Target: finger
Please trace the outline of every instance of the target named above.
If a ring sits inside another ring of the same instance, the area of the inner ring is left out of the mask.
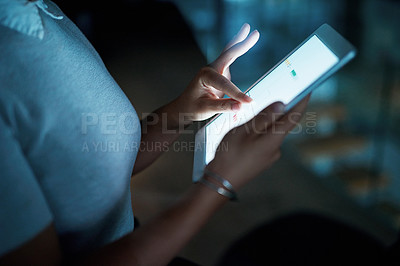
[[[274,124],[273,133],[275,135],[279,138],[283,139],[300,121],[309,101],[310,95],[308,95],[295,106],[286,114]]]
[[[247,23],[244,23],[239,31],[225,47],[223,51],[224,52],[230,48],[234,45],[239,42],[241,42],[247,37],[250,32],[250,25]]]
[[[254,30],[244,41],[237,43],[227,50],[220,55],[211,65],[213,68],[217,70],[217,72],[221,74],[224,73],[225,69],[229,67],[236,59],[244,54],[256,44],[258,40],[260,35],[258,31]]]
[[[235,100],[227,98],[213,99],[208,98],[206,99],[201,99],[200,104],[200,110],[204,112],[212,112],[217,113],[234,112],[239,111],[241,107],[241,103]]]
[[[200,81],[203,85],[208,86],[220,91],[234,99],[240,102],[248,103],[252,101],[250,97],[245,94],[229,80],[225,77],[219,74],[214,70],[210,68],[208,68],[203,75],[201,75]]]
[[[275,102],[267,107],[251,120],[244,125],[249,131],[254,133],[257,134],[262,134],[266,132],[266,131],[269,127],[271,125],[283,115],[284,107],[284,105],[280,102]]]
[[[225,47],[222,52],[222,53],[229,49],[234,45],[237,43],[241,42],[246,39],[246,38],[250,32],[250,25],[247,23],[243,24],[243,25],[239,31]],[[226,77],[227,79],[231,80],[231,76],[230,74],[229,67],[226,67],[223,72],[222,75]]]
[[[231,76],[229,68],[230,67],[226,68],[225,68],[224,72],[222,74],[223,76],[230,80],[231,80]]]

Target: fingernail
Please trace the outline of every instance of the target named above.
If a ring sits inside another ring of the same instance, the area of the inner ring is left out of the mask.
[[[233,103],[231,107],[233,111],[239,111],[241,106],[240,105],[239,103]]]

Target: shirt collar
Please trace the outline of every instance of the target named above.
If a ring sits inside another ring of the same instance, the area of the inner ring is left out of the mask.
[[[56,15],[48,10],[48,6],[44,2],[43,0],[30,1],[26,0],[0,0],[0,24],[27,35],[43,39],[44,35],[44,30],[43,23],[41,17],[39,13],[39,8],[47,15],[55,19],[61,19],[64,17],[60,15]]]

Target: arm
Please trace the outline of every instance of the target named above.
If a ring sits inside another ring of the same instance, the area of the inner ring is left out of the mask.
[[[0,263],[10,265],[15,264],[19,265],[32,264],[32,260],[38,264],[55,265],[62,261],[85,264],[140,265],[166,265],[179,251],[200,229],[217,210],[226,203],[227,199],[201,184],[194,184],[179,201],[149,223],[144,225],[130,234],[100,249],[94,253],[80,259],[62,258],[58,243],[56,232],[52,226],[49,227],[31,241],[0,259]],[[270,167],[280,156],[279,148],[285,136],[298,122],[306,106],[308,99],[301,101],[291,112],[282,117],[275,114],[283,108],[281,104],[272,104],[252,120],[227,134],[223,141],[227,141],[232,148],[228,151],[218,151],[215,158],[209,165],[209,169],[220,174],[230,181],[236,190],[240,188],[264,170]],[[45,254],[43,257],[38,254]]]
[[[194,184],[180,200],[149,223],[144,225],[137,230],[83,258],[74,258],[62,257],[56,230],[52,224],[31,240],[0,258],[0,264],[13,265],[57,265],[61,263],[102,264],[163,265],[176,255],[179,251],[191,238],[227,200],[227,199],[201,184]],[[293,128],[300,118],[300,114],[304,111],[307,101],[305,100],[300,103],[289,113],[282,117],[272,114],[281,110],[282,105],[274,104],[267,108],[252,120],[227,134],[224,139],[229,145],[229,151],[225,150],[218,151],[214,159],[208,166],[209,170],[213,171],[229,180],[236,191],[264,170],[271,166],[280,156],[279,148],[287,132]],[[194,96],[195,101],[191,101],[190,105],[180,102],[181,107],[185,112],[192,113],[191,121],[204,119],[213,112],[207,107],[209,102],[233,101],[229,99],[222,99],[223,94],[231,92],[221,91],[207,87],[209,95],[204,97],[198,96],[205,91],[194,90],[192,85],[184,93],[187,97]],[[215,84],[212,77],[220,77],[221,73],[226,75],[228,71],[224,67],[232,59],[228,54],[226,62],[221,61],[204,70],[208,73],[203,81],[207,84]],[[205,108],[203,112],[195,113],[199,110],[199,106]],[[157,135],[157,127],[155,127],[155,135]],[[170,109],[169,114],[175,114]],[[240,46],[233,45],[235,49]]]
[[[240,56],[247,52],[258,41],[259,35],[258,31],[254,31],[250,34],[250,26],[246,23],[239,32],[225,48],[219,57],[207,67],[202,68],[182,94],[170,103],[162,107],[150,114],[141,121],[142,131],[141,145],[138,153],[133,172],[133,175],[143,170],[156,160],[163,152],[163,147],[167,147],[175,141],[186,126],[190,125],[194,121],[198,121],[207,119],[218,113],[236,111],[240,109],[242,103],[250,102],[251,98],[242,93],[230,80],[229,66]],[[161,147],[156,149],[149,149],[146,147]],[[231,98],[222,98],[226,94]]]
[[[167,265],[202,227],[217,210],[224,205],[228,199],[199,184],[195,184],[189,190],[177,203],[147,224],[142,226],[131,234],[116,242],[90,257],[88,261],[94,264],[101,262],[106,264],[121,265],[126,265],[131,262],[134,265]]]
[[[160,215],[151,222],[143,226],[119,240],[95,252],[84,258],[67,258],[62,256],[56,231],[53,225],[49,226],[32,240],[16,250],[8,254],[0,259],[0,265],[57,265],[61,264],[104,265],[167,265],[168,263],[190,239],[204,225],[211,215],[221,207],[228,199],[200,185],[193,185],[186,195],[179,200],[175,205]]]

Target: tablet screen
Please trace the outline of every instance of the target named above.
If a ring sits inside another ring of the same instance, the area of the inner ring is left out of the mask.
[[[214,157],[218,146],[227,132],[234,128],[247,122],[269,105],[275,102],[280,101],[287,105],[290,102],[299,94],[335,65],[340,60],[331,50],[322,43],[316,35],[313,36],[273,70],[246,93],[254,100],[249,104],[242,104],[241,110],[236,113],[224,113],[219,116],[205,128],[206,145],[205,161],[207,165]]]

